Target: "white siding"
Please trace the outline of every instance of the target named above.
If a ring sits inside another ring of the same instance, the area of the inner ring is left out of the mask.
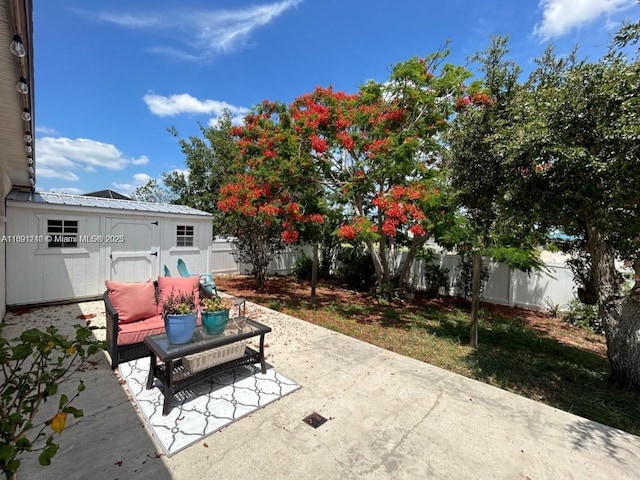
[[[7,215],[5,206],[6,202],[4,199],[11,189],[11,180],[4,170],[5,169],[0,168],[0,198],[3,200],[0,206],[0,239],[6,234],[6,227]],[[0,269],[0,321],[3,320],[6,310],[6,295],[7,285],[6,278],[7,274],[6,265],[6,244],[0,244],[0,265],[3,265]]]

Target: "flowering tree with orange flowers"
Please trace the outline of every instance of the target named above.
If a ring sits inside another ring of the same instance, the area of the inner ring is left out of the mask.
[[[254,276],[259,286],[263,284],[271,258],[286,244],[293,244],[303,239],[309,240],[324,222],[322,211],[322,191],[314,179],[318,177],[313,157],[304,148],[291,124],[288,107],[282,103],[265,100],[246,116],[242,126],[231,127],[231,133],[236,140],[240,152],[232,166],[233,174],[230,180],[220,188],[218,207],[226,216],[225,224],[229,234],[233,235],[240,254],[240,260],[252,264]]]
[[[438,167],[442,154],[441,137],[456,109],[455,100],[465,93],[464,80],[470,75],[462,68],[444,63],[446,52],[439,52],[424,58],[415,58],[395,66],[389,81],[383,84],[369,81],[353,95],[323,87],[299,97],[290,105],[265,100],[246,117],[243,125],[230,129],[239,149],[232,180],[221,188],[218,207],[230,217],[227,224],[248,255],[258,282],[262,283],[270,257],[284,243],[293,243],[316,235],[325,220],[324,212],[330,207],[348,219],[336,232],[342,241],[364,242],[373,260],[379,284],[389,294],[395,286],[403,286],[417,252],[431,235],[441,240],[451,225],[454,210],[440,180]],[[401,249],[406,247],[409,252],[398,265]]]
[[[442,154],[441,137],[455,108],[455,99],[463,95],[465,88],[463,82],[470,75],[462,68],[444,63],[446,52],[439,52],[424,58],[415,58],[395,66],[387,83],[368,82],[354,95],[327,88],[319,88],[296,99],[289,108],[293,129],[302,143],[303,151],[309,151],[326,191],[331,193],[332,205],[341,208],[349,220],[338,229],[337,234],[343,241],[364,242],[373,260],[378,282],[388,294],[397,286],[402,288],[418,250],[430,236],[441,237],[452,222],[452,210],[438,178],[438,167]],[[408,254],[397,264],[401,247],[408,247]]]

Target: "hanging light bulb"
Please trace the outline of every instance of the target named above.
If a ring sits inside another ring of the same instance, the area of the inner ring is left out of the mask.
[[[33,164],[33,159],[31,155],[30,154],[27,158],[28,164],[30,166],[34,165]]]
[[[36,181],[32,178],[29,178],[29,182],[31,186],[34,186],[35,182]]]
[[[29,174],[31,177],[34,173],[34,168],[31,166],[29,166],[28,169]]]
[[[26,56],[26,50],[22,41],[20,35],[15,34],[12,41],[10,45],[10,51],[16,56],[20,58]]]
[[[25,151],[27,154],[31,154],[33,150],[31,145],[29,144],[28,143],[25,147]]]
[[[28,108],[24,108],[22,114],[21,113],[21,117],[25,122],[29,122],[30,121],[32,117],[29,109]]]
[[[16,86],[16,89],[18,92],[26,95],[29,91],[29,88],[26,80],[24,77],[20,77],[20,78]]]
[[[27,131],[24,136],[24,141],[28,143],[31,143],[32,141],[32,136],[30,132],[28,131]]]

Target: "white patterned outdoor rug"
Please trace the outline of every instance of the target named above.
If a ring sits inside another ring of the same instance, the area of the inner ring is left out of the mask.
[[[146,390],[146,384],[149,368],[149,358],[142,358],[119,365],[120,376],[126,381],[127,387],[166,455],[170,456],[243,417],[263,407],[300,388],[298,384],[271,368],[267,369],[266,374],[261,374],[259,366],[245,366],[228,370],[210,379],[192,386],[172,399],[172,408],[168,415],[162,416],[163,398],[160,381],[156,379],[152,389]]]

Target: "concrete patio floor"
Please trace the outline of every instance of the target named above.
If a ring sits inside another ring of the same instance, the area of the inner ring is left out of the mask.
[[[81,374],[87,386],[75,405],[84,410],[84,417],[72,420],[59,438],[60,450],[49,467],[39,467],[36,455],[25,457],[17,478],[27,479],[239,479],[461,479],[611,479],[638,478],[640,470],[640,437],[611,428],[273,311],[249,303],[248,314],[274,329],[267,337],[267,361],[280,372],[302,385],[301,389],[236,422],[170,458],[162,455],[115,375],[109,368],[106,353],[98,354],[96,367]],[[5,336],[11,337],[25,327],[55,325],[67,330],[78,321],[78,315],[96,314],[91,324],[104,327],[103,302],[87,302],[69,305],[38,308],[20,315],[10,312],[5,318]],[[330,420],[316,430],[301,420],[314,411]],[[104,339],[104,329],[95,331],[98,338]]]

